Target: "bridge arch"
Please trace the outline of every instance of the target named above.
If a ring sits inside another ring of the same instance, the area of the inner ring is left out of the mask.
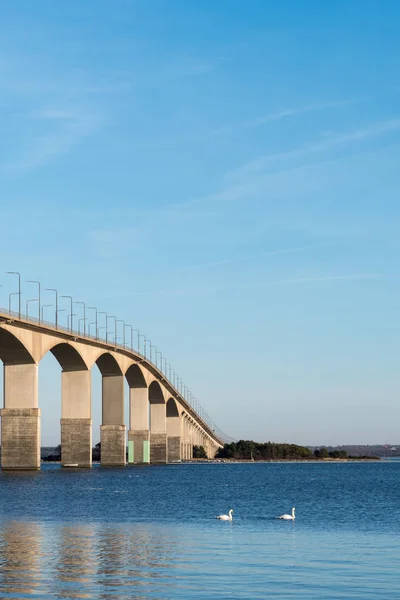
[[[128,384],[130,388],[148,388],[147,383],[142,368],[137,364],[132,364],[127,370],[125,374]]]
[[[83,371],[88,371],[88,368],[82,356],[78,350],[70,344],[63,342],[58,342],[48,349],[48,350],[56,359],[64,372]]]
[[[165,401],[163,391],[158,381],[155,380],[150,384],[149,389],[149,401],[150,405],[160,404],[164,404],[165,406]]]
[[[31,354],[21,340],[13,333],[12,333],[3,327],[0,327],[0,360],[6,365],[13,365],[34,364],[35,361]]]
[[[105,352],[99,356],[95,362],[97,365],[103,377],[108,377],[123,376],[122,371],[120,366],[114,356],[108,352]]]

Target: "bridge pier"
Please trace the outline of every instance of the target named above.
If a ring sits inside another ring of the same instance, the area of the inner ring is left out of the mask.
[[[148,387],[131,387],[129,397],[129,412],[130,428],[128,432],[128,464],[150,464],[150,442],[149,419]]]
[[[123,423],[124,419],[124,379],[122,375],[103,375],[102,380],[102,424],[100,428],[101,452],[101,464],[104,466],[125,466],[126,462],[126,427]]]
[[[191,460],[193,456],[192,450],[193,446],[192,441],[193,433],[193,429],[191,420],[188,415],[183,415],[183,443],[182,445],[183,449],[182,451],[184,460]]]
[[[91,408],[91,375],[90,370],[82,370],[73,371],[62,371],[62,407],[61,430],[61,463],[63,467],[92,467],[92,431]]]
[[[167,401],[166,410],[167,443],[167,463],[181,462],[181,420],[176,402],[172,397]]]
[[[150,421],[151,425],[150,434],[150,463],[167,463],[167,439],[166,426],[165,403],[160,404],[150,404]]]
[[[4,407],[1,411],[1,465],[3,470],[40,470],[40,410],[38,406],[38,364],[20,364],[16,365],[4,364]]]

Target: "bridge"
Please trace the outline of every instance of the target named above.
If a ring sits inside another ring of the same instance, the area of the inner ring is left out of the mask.
[[[101,464],[107,466],[125,466],[128,445],[128,464],[172,463],[193,458],[193,445],[203,446],[209,458],[213,458],[223,442],[213,423],[165,360],[153,362],[148,355],[148,340],[144,338],[144,349],[140,350],[140,333],[115,317],[111,340],[107,328],[105,339],[99,337],[98,310],[95,315],[95,334],[90,336],[90,327],[86,327],[86,314],[78,323],[78,330],[74,330],[72,297],[69,327],[63,327],[58,323],[56,306],[54,323],[43,321],[40,304],[37,318],[21,313],[21,292],[19,288],[18,296],[19,312],[0,308],[0,358],[4,367],[4,406],[1,410],[1,469],[11,470],[20,469],[35,470],[40,468],[40,413],[38,391],[39,363],[47,353],[51,352],[61,366],[61,464],[65,467],[92,467],[92,429],[91,372],[96,364],[102,376],[102,423],[100,427]],[[129,385],[129,427],[127,433],[124,421],[124,378]],[[117,322],[123,323],[122,343],[117,343]],[[137,349],[133,343],[133,332],[137,332]],[[131,335],[128,344],[125,333],[129,327]]]

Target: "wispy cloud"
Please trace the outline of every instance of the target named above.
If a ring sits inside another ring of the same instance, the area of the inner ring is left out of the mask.
[[[214,138],[264,126],[273,122],[277,122],[290,117],[300,116],[309,113],[347,106],[349,105],[368,101],[367,97],[357,97],[359,98],[346,99],[334,101],[315,103],[300,107],[290,107],[253,118],[245,120],[219,127],[207,129],[203,131],[193,133],[179,137],[151,142],[144,147],[148,148],[163,148],[172,147],[191,142],[199,142],[208,140]]]
[[[367,280],[376,279],[381,277],[381,275],[376,273],[362,273],[360,274],[332,275],[311,277],[296,278],[277,280],[273,281],[269,281],[267,285],[295,284],[310,283],[315,283],[331,281],[338,281],[361,280]]]
[[[216,261],[192,265],[179,269],[179,273],[213,268],[233,263],[237,263],[254,260],[261,257],[270,257],[280,255],[293,254],[303,252],[310,250],[318,250],[332,246],[334,244],[321,244],[315,245],[307,245],[289,248],[284,248],[273,250],[260,252],[243,256],[234,257],[229,259],[223,259]]]
[[[242,177],[256,173],[267,168],[278,160],[285,159],[294,159],[306,156],[325,152],[337,146],[351,142],[362,141],[398,131],[400,130],[400,118],[396,117],[391,119],[377,122],[364,127],[347,132],[325,132],[321,138],[315,141],[306,143],[297,148],[286,152],[264,155],[228,173],[226,176],[232,178]]]
[[[230,285],[224,286],[201,284],[190,285],[182,287],[137,291],[126,295],[126,297],[147,296],[155,297],[160,296],[209,296],[222,293],[231,293],[237,291],[248,289],[254,291],[259,291],[274,286],[313,284],[323,284],[327,282],[339,282],[366,281],[379,279],[383,275],[376,273],[357,273],[355,274],[347,274],[329,275],[310,277],[300,277],[279,279],[266,281],[262,283],[252,283],[241,285]],[[102,300],[110,299],[116,296],[105,296]]]
[[[372,123],[365,127],[346,132],[326,133],[318,139],[304,144],[289,151],[261,156],[225,174],[222,179],[220,189],[209,194],[190,198],[182,202],[174,202],[160,206],[155,209],[139,211],[141,217],[149,216],[169,219],[170,222],[192,219],[198,219],[204,215],[211,214],[209,210],[216,210],[218,205],[237,201],[248,200],[255,197],[281,197],[284,192],[290,188],[291,192],[297,186],[296,195],[300,188],[312,189],[319,182],[303,176],[303,170],[310,162],[299,161],[300,158],[313,157],[312,163],[319,154],[323,155],[332,149],[356,142],[361,142],[400,131],[400,117],[391,119]],[[324,156],[323,161],[328,162],[335,159],[331,156]]]
[[[103,125],[103,119],[97,114],[61,107],[51,107],[35,111],[31,114],[31,118],[37,121],[46,133],[29,138],[26,143],[25,150],[21,151],[20,157],[2,165],[0,172],[4,175],[17,175],[42,166],[69,152],[83,139],[91,135]]]

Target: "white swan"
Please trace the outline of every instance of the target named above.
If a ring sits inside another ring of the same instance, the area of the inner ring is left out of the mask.
[[[228,515],[223,514],[216,517],[216,519],[223,520],[228,521],[226,520],[232,521],[233,517],[232,518],[233,509],[230,509],[228,513]]]
[[[292,510],[291,515],[287,514],[284,514],[278,517],[279,519],[288,520],[295,520],[295,508],[292,508]]]

